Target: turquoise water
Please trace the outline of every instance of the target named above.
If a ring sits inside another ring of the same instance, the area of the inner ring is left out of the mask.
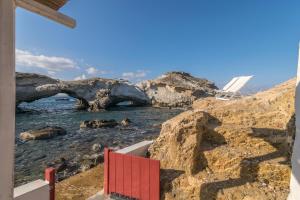
[[[64,100],[58,101],[57,96],[40,100],[30,103],[24,103],[20,105],[21,108],[34,110],[35,112],[16,114],[16,132],[15,173],[15,184],[20,185],[38,178],[42,178],[44,170],[51,163],[63,157],[70,163],[77,163],[83,155],[90,155],[92,145],[96,143],[113,148],[120,148],[147,139],[156,138],[160,131],[160,124],[181,112],[179,109],[156,108],[148,107],[131,107],[121,106],[113,108],[108,111],[98,112],[94,112],[78,111],[74,109],[75,104],[75,100],[71,98]],[[63,128],[67,131],[66,135],[60,136],[46,140],[29,141],[24,143],[18,140],[19,134],[24,131],[45,127],[43,126],[59,126]],[[120,121],[125,118],[129,118],[133,124],[126,128],[120,126],[113,128],[104,129],[82,130],[79,128],[80,122],[84,120],[105,119],[113,119]]]

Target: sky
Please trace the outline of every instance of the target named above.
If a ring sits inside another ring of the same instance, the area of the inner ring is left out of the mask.
[[[249,85],[254,89],[268,87],[296,76],[297,61],[300,36],[300,1],[262,0],[135,0],[70,0],[68,4],[59,11],[76,19],[78,26],[74,29],[70,29],[47,19],[19,8],[16,14],[16,59],[17,71],[38,73],[65,80],[76,80],[94,77],[117,78],[127,79],[135,83],[143,80],[155,78],[168,71],[184,71],[198,77],[205,78],[214,82],[221,87],[233,77],[241,75],[254,75],[255,77]]]

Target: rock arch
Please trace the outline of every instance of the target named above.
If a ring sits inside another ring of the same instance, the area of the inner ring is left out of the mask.
[[[92,111],[96,111],[110,107],[115,105],[120,102],[125,101],[131,101],[138,105],[145,105],[150,103],[150,102],[146,94],[137,87],[126,82],[117,80],[97,78],[83,80],[77,81],[62,81],[45,76],[36,74],[21,73],[17,73],[17,85],[16,89],[17,93],[16,98],[16,104],[18,105],[22,102],[31,102],[39,99],[53,96],[59,93],[65,93],[74,98],[78,99],[80,103],[80,108],[86,108]]]

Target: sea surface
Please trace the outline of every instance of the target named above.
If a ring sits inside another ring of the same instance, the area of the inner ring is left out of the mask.
[[[92,154],[92,149],[93,144],[101,144],[102,147],[109,147],[117,149],[139,142],[146,139],[153,139],[159,135],[161,122],[162,123],[183,111],[179,109],[158,108],[148,107],[133,107],[125,105],[120,105],[107,111],[98,112],[76,111],[75,106],[76,100],[69,97],[62,97],[62,95],[58,95],[53,97],[43,99],[29,103],[22,103],[19,107],[26,110],[30,110],[30,112],[16,113],[16,136],[15,159],[15,185],[17,186],[43,177],[44,170],[49,164],[62,158],[66,159],[69,162],[77,162],[83,156]],[[67,131],[66,135],[54,137],[53,139],[22,142],[19,138],[20,133],[29,130],[41,128],[46,126],[58,126],[63,128]],[[127,127],[118,126],[114,128],[90,129],[79,129],[80,122],[85,120],[106,119],[114,119],[120,122],[125,118],[129,118],[133,123]]]

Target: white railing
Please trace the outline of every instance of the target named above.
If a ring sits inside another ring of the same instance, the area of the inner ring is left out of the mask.
[[[18,187],[14,188],[14,200],[55,200],[55,169],[53,168],[47,168],[45,171],[45,181],[40,179],[26,184]]]
[[[49,200],[49,189],[50,191],[49,183],[45,181],[39,179],[39,180],[34,181],[24,185],[14,188],[14,200]]]
[[[148,149],[153,142],[152,140],[150,141],[143,141],[130,146],[116,151],[116,153],[127,154],[138,156],[140,156],[145,157],[147,152],[148,152]]]

